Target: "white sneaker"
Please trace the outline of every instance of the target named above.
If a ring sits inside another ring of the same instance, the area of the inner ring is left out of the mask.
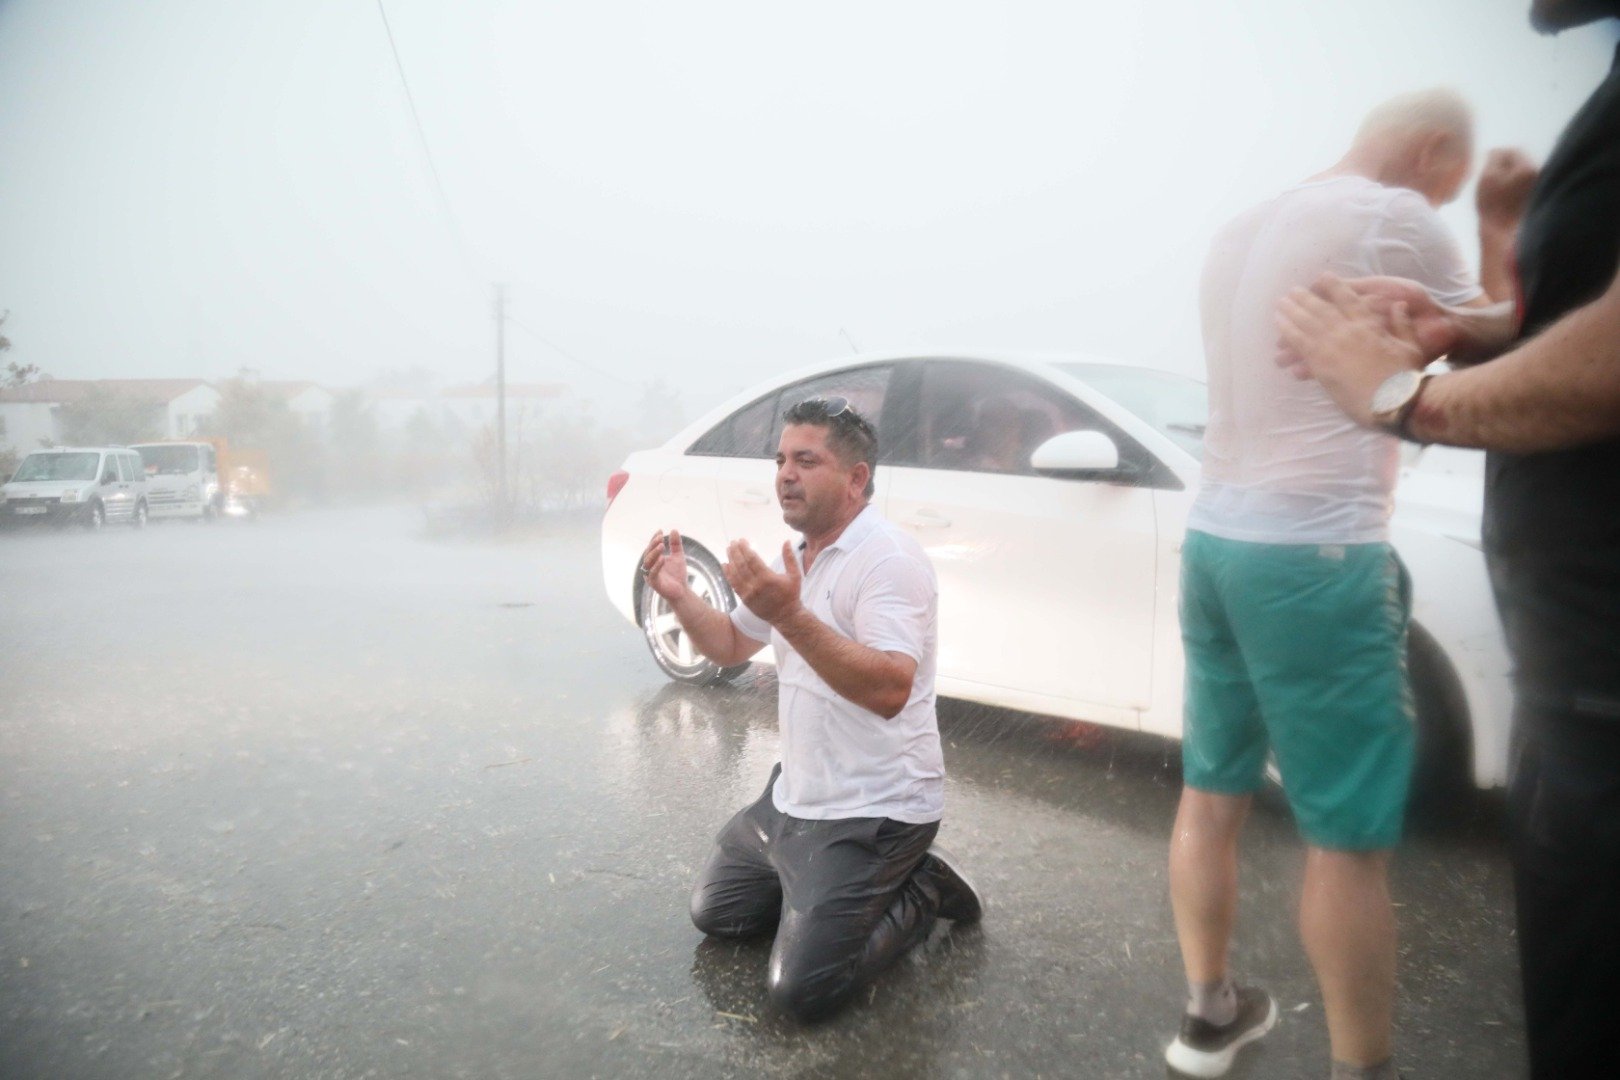
[[[1179,1073],[1202,1080],[1223,1076],[1231,1067],[1239,1050],[1264,1036],[1278,1020],[1278,1006],[1267,992],[1256,987],[1238,987],[1237,992],[1237,1011],[1231,1023],[1217,1026],[1190,1014],[1184,1014],[1179,1035],[1169,1046],[1165,1055],[1167,1064]]]

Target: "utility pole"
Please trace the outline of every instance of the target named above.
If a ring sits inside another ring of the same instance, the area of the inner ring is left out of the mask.
[[[505,315],[505,284],[496,283],[495,289],[496,345],[496,418],[498,467],[497,474],[497,521],[504,526],[509,518],[510,506],[508,495],[504,340]]]

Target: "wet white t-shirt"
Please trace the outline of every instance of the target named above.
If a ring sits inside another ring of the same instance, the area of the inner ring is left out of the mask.
[[[1364,177],[1346,176],[1304,183],[1239,216],[1217,235],[1203,271],[1202,314],[1210,399],[1200,490],[1189,517],[1189,528],[1236,540],[1267,543],[1336,544],[1384,541],[1398,469],[1398,439],[1354,425],[1314,380],[1300,380],[1277,365],[1276,307],[1289,288],[1311,285],[1325,270],[1344,278],[1385,275],[1416,279],[1441,303],[1456,305],[1482,294],[1456,242],[1424,198],[1414,191],[1383,186]]]
[[[780,812],[804,819],[884,817],[915,824],[937,821],[942,817],[944,767],[936,717],[937,585],[932,565],[919,543],[868,506],[849,524],[837,540],[817,556],[802,583],[801,599],[808,609],[840,635],[876,650],[906,654],[918,663],[910,698],[900,713],[889,720],[838,695],[770,625],[741,604],[730,615],[739,632],[756,641],[770,641],[777,657],[782,771],[773,788],[773,802]],[[779,555],[772,568],[781,573],[783,565]]]

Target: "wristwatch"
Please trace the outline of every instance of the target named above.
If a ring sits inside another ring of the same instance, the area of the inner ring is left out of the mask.
[[[1408,423],[1425,385],[1434,375],[1430,372],[1407,370],[1392,374],[1375,389],[1370,405],[1373,422],[1382,429],[1401,438],[1415,441],[1408,428]]]

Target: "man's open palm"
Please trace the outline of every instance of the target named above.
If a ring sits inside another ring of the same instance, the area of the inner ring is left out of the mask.
[[[790,544],[783,543],[784,573],[775,573],[745,541],[738,540],[728,546],[728,562],[724,569],[726,577],[742,603],[761,618],[773,624],[794,609],[799,603],[802,574]]]
[[[667,536],[661,531],[654,535],[642,558],[642,566],[648,583],[658,595],[672,602],[684,594],[688,587],[687,561],[681,536],[678,531],[672,530]]]

